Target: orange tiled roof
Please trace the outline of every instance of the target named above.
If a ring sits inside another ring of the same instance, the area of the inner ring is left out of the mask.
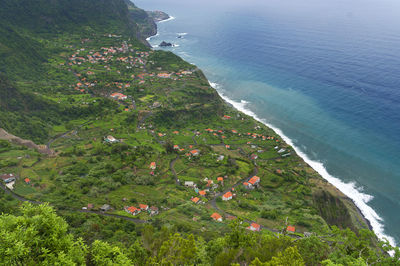
[[[215,220],[217,220],[222,218],[222,216],[221,215],[217,213],[214,213],[210,216]]]
[[[252,223],[251,226],[252,227],[256,230],[259,230],[260,229],[260,225],[255,223]]]
[[[192,202],[197,203],[199,202],[197,201],[201,200],[197,197],[195,197],[191,199]]]
[[[295,227],[293,226],[287,226],[287,231],[291,232],[295,232]]]
[[[222,196],[225,198],[229,198],[232,197],[232,193],[230,191],[226,193]]]
[[[139,208],[142,209],[147,209],[148,207],[148,205],[143,204],[139,204]]]
[[[253,176],[248,182],[252,184],[253,185],[261,179],[257,176]]]

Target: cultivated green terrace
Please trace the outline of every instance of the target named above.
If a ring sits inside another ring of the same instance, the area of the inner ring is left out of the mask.
[[[18,216],[0,216],[0,240],[13,231],[12,237],[0,244],[1,262],[9,264],[61,263],[62,257],[48,257],[23,240],[24,251],[12,253],[7,248],[18,242],[18,229],[14,219],[20,219],[26,226],[34,224],[41,229],[40,217],[51,217],[54,228],[62,228],[57,234],[66,236],[69,242],[41,246],[56,254],[67,254],[64,263],[104,265],[159,264],[167,265],[200,264],[228,265],[232,263],[259,265],[288,265],[317,264],[329,259],[326,263],[358,263],[363,266],[368,260],[378,263],[396,263],[395,259],[385,256],[380,245],[353,203],[310,168],[275,132],[223,102],[199,69],[169,52],[153,51],[136,38],[136,34],[114,29],[115,22],[101,30],[92,25],[79,32],[66,30],[43,34],[14,28],[11,41],[2,38],[3,53],[17,49],[12,41],[23,37],[30,41],[27,50],[20,54],[4,56],[6,64],[0,76],[1,108],[0,155],[1,195],[0,211]],[[15,208],[22,200],[37,205],[46,202],[66,220],[69,226],[48,207],[27,205],[20,209]],[[27,69],[21,72],[11,59],[22,60],[29,57]],[[36,257],[26,260],[24,256],[33,250]],[[86,242],[75,243],[70,233]],[[57,238],[36,234],[37,239]],[[39,218],[32,222],[30,216]],[[53,250],[51,246],[63,248]],[[17,137],[36,142],[28,142]]]

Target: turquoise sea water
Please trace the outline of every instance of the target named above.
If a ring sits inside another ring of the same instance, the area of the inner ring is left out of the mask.
[[[188,61],[201,67],[210,81],[224,97],[238,108],[251,114],[279,131],[313,167],[332,183],[354,200],[363,213],[370,221],[376,233],[382,237],[386,237],[393,243],[400,243],[400,147],[400,2],[389,0],[355,0],[351,2],[342,0],[329,1],[307,0],[279,1],[250,1],[136,0],[137,5],[148,10],[161,10],[170,14],[175,19],[159,23],[159,34],[150,39],[150,43],[156,47],[163,40],[174,43],[176,47],[168,48]]]

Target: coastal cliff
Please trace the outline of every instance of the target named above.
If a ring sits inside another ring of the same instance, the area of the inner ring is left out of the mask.
[[[147,38],[156,34],[157,32],[157,22],[168,19],[169,15],[163,12],[159,11],[145,11],[137,7],[129,0],[124,0],[128,7],[129,13],[132,20],[137,24],[140,35],[143,40]]]

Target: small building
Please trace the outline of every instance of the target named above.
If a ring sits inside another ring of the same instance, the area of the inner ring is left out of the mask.
[[[253,189],[255,187],[251,186],[253,185],[248,182],[244,182],[243,184],[245,188],[249,189]]]
[[[108,135],[108,136],[104,138],[104,141],[108,143],[115,143],[120,142],[112,136],[110,135]]]
[[[141,211],[141,210],[133,206],[127,206],[123,209],[125,209],[125,211],[135,216],[136,215],[140,213]]]
[[[228,191],[230,192],[225,193],[222,197],[222,200],[226,201],[231,200],[233,196],[232,193],[233,192]]]
[[[87,209],[90,210],[94,208],[94,204],[89,203],[88,205],[87,203]]]
[[[150,169],[155,170],[156,168],[156,162],[151,162],[150,167]]]
[[[159,73],[157,76],[160,78],[170,78],[171,76],[171,74],[165,73]]]
[[[184,184],[186,187],[195,187],[196,186],[194,182],[192,181],[185,181]]]
[[[139,208],[144,211],[147,211],[149,208],[149,206],[144,204],[139,204]]]
[[[195,197],[191,199],[192,202],[196,204],[199,203],[200,199],[197,197]]]
[[[191,155],[194,156],[198,156],[200,153],[200,151],[198,150],[194,150],[190,151]]]
[[[260,182],[260,178],[258,176],[254,176],[247,182],[249,183],[253,186],[258,186]]]
[[[211,219],[212,217],[215,221],[222,222],[222,220],[223,220],[221,215],[217,213],[213,213],[211,216]]]
[[[202,190],[198,192],[200,194],[198,195],[205,196],[206,195],[206,191],[204,190]]]
[[[174,145],[173,148],[175,150],[179,150],[180,149],[178,145]]]
[[[31,181],[29,178],[25,178],[24,180],[26,184],[30,184],[30,180]]]
[[[251,156],[251,160],[255,160],[258,159],[258,155],[256,154],[252,154]]]
[[[154,206],[151,206],[149,210],[149,212],[151,216],[156,215],[160,212],[159,211],[158,207]]]
[[[107,204],[103,204],[105,205],[101,206],[100,210],[106,212],[104,211],[108,211],[111,210],[111,206]]]
[[[127,98],[127,96],[121,93],[114,93],[110,95],[110,97],[118,100],[126,100]]]
[[[287,226],[286,230],[288,231],[286,232],[295,233],[295,227],[293,226]]]
[[[251,230],[252,231],[260,231],[261,227],[260,225],[255,223],[251,223],[251,224],[247,229]]]
[[[12,173],[8,174],[4,174],[0,176],[1,179],[7,184],[13,182],[15,182],[16,178],[17,177],[13,174]]]
[[[217,181],[223,183],[224,181],[223,177],[219,177],[218,176]]]

